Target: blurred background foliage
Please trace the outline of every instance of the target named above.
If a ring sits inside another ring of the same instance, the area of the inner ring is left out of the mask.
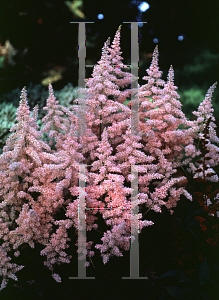
[[[104,1],[100,0],[75,0],[71,1],[33,0],[2,0],[0,4],[0,100],[2,111],[0,115],[5,117],[2,122],[0,135],[4,137],[3,144],[7,135],[5,131],[12,124],[14,107],[18,108],[21,88],[28,86],[28,98],[31,110],[38,103],[40,107],[39,116],[42,115],[41,108],[45,105],[48,94],[48,83],[52,82],[55,92],[62,104],[68,105],[69,93],[73,92],[72,99],[76,97],[75,93],[78,85],[78,25],[69,22],[95,22],[86,24],[86,65],[95,65],[100,58],[103,45],[109,36],[112,40],[119,25],[123,23],[121,32],[121,49],[125,64],[130,65],[130,24],[123,24],[128,21],[139,21],[139,85],[147,83],[142,79],[151,62],[152,53],[157,43],[159,48],[159,66],[163,74],[162,78],[166,80],[169,67],[172,63],[175,74],[175,84],[178,88],[183,111],[189,119],[194,119],[192,113],[203,100],[208,89],[214,82],[219,80],[219,36],[218,32],[219,24],[219,2],[213,1],[203,1],[189,0],[182,1],[166,0],[141,1],[137,0]],[[217,127],[219,112],[219,93],[217,87],[212,98]],[[86,79],[92,75],[92,67],[86,67]],[[8,125],[5,120],[8,113]],[[140,22],[146,22],[143,26]],[[217,136],[219,132],[217,128]]]

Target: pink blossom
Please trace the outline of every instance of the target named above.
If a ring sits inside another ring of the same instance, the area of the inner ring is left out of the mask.
[[[131,214],[131,208],[140,204],[158,213],[162,213],[162,206],[166,206],[172,215],[182,194],[192,202],[192,197],[185,188],[176,188],[175,184],[185,180],[185,176],[174,178],[178,168],[185,166],[191,174],[201,167],[201,172],[196,174],[194,178],[203,176],[202,164],[193,163],[200,154],[195,142],[204,138],[203,129],[207,119],[211,117],[207,147],[209,151],[209,158],[206,173],[214,173],[209,180],[216,183],[219,179],[213,169],[219,162],[219,149],[213,144],[219,142],[216,134],[211,99],[216,83],[209,90],[204,100],[194,114],[198,117],[196,121],[188,121],[182,111],[177,88],[174,84],[174,68],[170,66],[166,82],[162,79],[158,64],[158,46],[155,47],[151,64],[143,78],[147,83],[131,91],[128,86],[131,82],[137,79],[128,72],[121,71],[125,66],[122,62],[120,47],[121,25],[117,31],[111,46],[109,38],[104,44],[101,57],[94,69],[91,78],[85,80],[86,88],[80,90],[87,95],[84,100],[87,105],[84,128],[87,134],[78,138],[79,124],[76,113],[80,110],[80,105],[75,105],[70,109],[61,106],[54,96],[52,85],[49,85],[49,95],[45,109],[47,113],[42,122],[44,127],[39,131],[37,123],[38,105],[34,109],[32,115],[29,109],[25,87],[21,93],[21,98],[17,113],[16,124],[10,129],[12,133],[7,141],[0,158],[0,238],[4,241],[0,247],[0,274],[3,278],[0,290],[6,287],[9,278],[17,280],[15,273],[24,267],[11,263],[8,254],[11,250],[16,258],[20,254],[18,247],[27,242],[33,249],[37,242],[45,247],[39,255],[46,256],[45,265],[51,270],[52,276],[57,282],[61,282],[61,277],[53,271],[56,264],[70,263],[72,257],[65,252],[69,245],[68,229],[73,228],[77,235],[80,224],[78,216],[81,197],[86,198],[86,230],[98,229],[97,211],[110,230],[103,233],[100,244],[93,245],[92,241],[86,241],[86,251],[78,250],[79,258],[93,257],[98,249],[105,265],[112,256],[123,256],[123,251],[130,250],[130,240],[145,227],[154,225],[152,221],[143,219],[142,213]],[[139,104],[139,134],[133,134],[131,127],[131,109],[124,105],[126,98],[135,95],[132,104]],[[134,165],[138,173],[138,195],[132,197],[132,181],[135,176],[131,173]],[[66,212],[64,219],[58,219],[56,213],[62,209]],[[81,179],[86,183],[86,190],[78,185]],[[80,171],[83,164],[87,167],[84,174]],[[82,100],[76,99],[79,104]],[[85,266],[90,265],[86,261]]]

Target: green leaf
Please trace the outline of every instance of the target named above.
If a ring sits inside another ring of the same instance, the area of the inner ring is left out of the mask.
[[[174,279],[178,281],[176,282],[182,283],[187,282],[191,282],[191,281],[184,273],[177,270],[171,270],[167,272],[160,276],[159,279],[167,277],[175,277]]]
[[[185,222],[186,223],[193,217],[200,214],[201,213],[203,213],[203,209],[198,209],[200,210],[197,210],[186,217]]]
[[[5,56],[4,55],[0,57],[0,68],[3,68],[4,66]]]
[[[199,269],[199,279],[200,285],[203,285],[210,282],[211,283],[217,287],[218,289],[218,283],[211,279],[210,276],[210,265],[208,264],[206,258],[202,263]]]
[[[208,264],[206,258],[202,263],[199,269],[199,279],[200,285],[205,284],[207,280],[208,278],[209,280],[210,270],[210,266]]]
[[[168,286],[170,287],[165,287],[165,288],[169,294],[170,295],[175,299],[178,300],[185,300],[185,298],[183,294],[181,289],[179,287],[175,286]]]
[[[210,300],[207,294],[199,287],[190,287],[180,288],[176,286],[170,286],[168,287],[164,287],[167,291],[174,299],[178,300],[195,299],[199,299]],[[199,296],[201,297],[197,298],[195,297]],[[194,298],[191,298],[191,296],[194,297]]]

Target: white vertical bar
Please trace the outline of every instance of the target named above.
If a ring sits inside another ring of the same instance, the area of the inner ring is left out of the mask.
[[[82,259],[78,259],[78,277],[69,277],[69,279],[95,279],[95,277],[86,277],[86,269],[85,265],[86,261],[86,226],[85,219],[86,215],[85,214],[85,171],[86,165],[79,165],[79,194],[78,217],[78,226],[79,224],[78,233],[78,258],[81,253],[85,254],[85,257]],[[85,40],[86,35],[85,30],[86,23],[95,23],[93,22],[69,22],[72,23],[79,23],[78,42],[79,71],[79,75],[78,86],[84,88],[85,86],[85,65],[86,49],[85,44],[86,38]],[[79,109],[78,114],[78,137],[84,136],[86,132],[86,105],[85,101],[81,101],[78,105]],[[85,98],[84,94],[78,93],[78,98],[84,99]]]
[[[131,236],[133,233],[134,235],[134,241],[131,241],[130,258],[130,277],[122,277],[122,279],[149,279],[146,277],[139,277],[139,249],[138,232],[134,234],[134,217],[138,213],[139,209],[138,206],[134,207],[134,203],[135,199],[138,194],[138,171],[137,166],[131,164],[131,171],[132,177],[131,186],[134,190],[131,196]],[[131,23],[131,73],[138,78],[139,49],[138,34],[138,22],[122,22],[125,23]],[[135,95],[131,95],[131,133],[135,135],[139,135],[139,124],[138,111],[138,107],[139,99],[136,102]],[[138,80],[134,81],[136,82],[131,82],[131,88],[138,88]]]

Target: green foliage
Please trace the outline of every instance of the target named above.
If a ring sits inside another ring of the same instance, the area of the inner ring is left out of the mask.
[[[183,110],[185,114],[189,119],[196,118],[192,113],[194,111],[195,111],[198,106],[203,100],[205,97],[205,90],[203,89],[201,89],[197,86],[193,86],[193,87],[186,89],[182,90],[180,94],[180,100],[183,104]]]
[[[4,102],[2,103],[0,103],[0,125],[1,123],[0,130],[0,155],[2,152],[2,150],[8,137],[10,136],[10,131],[9,133],[10,128],[14,125],[15,117],[16,119],[16,113],[17,109],[12,103],[8,104]]]
[[[219,291],[218,285],[216,280],[212,279],[213,274],[211,274],[211,269],[217,270],[219,276],[219,267],[217,266],[212,267],[208,263],[206,259],[202,263],[199,268],[199,284],[189,279],[186,274],[180,271],[176,270],[172,270],[168,271],[158,278],[158,282],[159,280],[159,285],[162,289],[166,291],[166,292],[163,292],[161,299],[165,299],[164,296],[167,293],[172,297],[171,299],[181,300],[190,299],[201,299],[210,300],[209,295],[206,291],[209,283],[215,288],[215,299],[217,299],[217,295]]]

